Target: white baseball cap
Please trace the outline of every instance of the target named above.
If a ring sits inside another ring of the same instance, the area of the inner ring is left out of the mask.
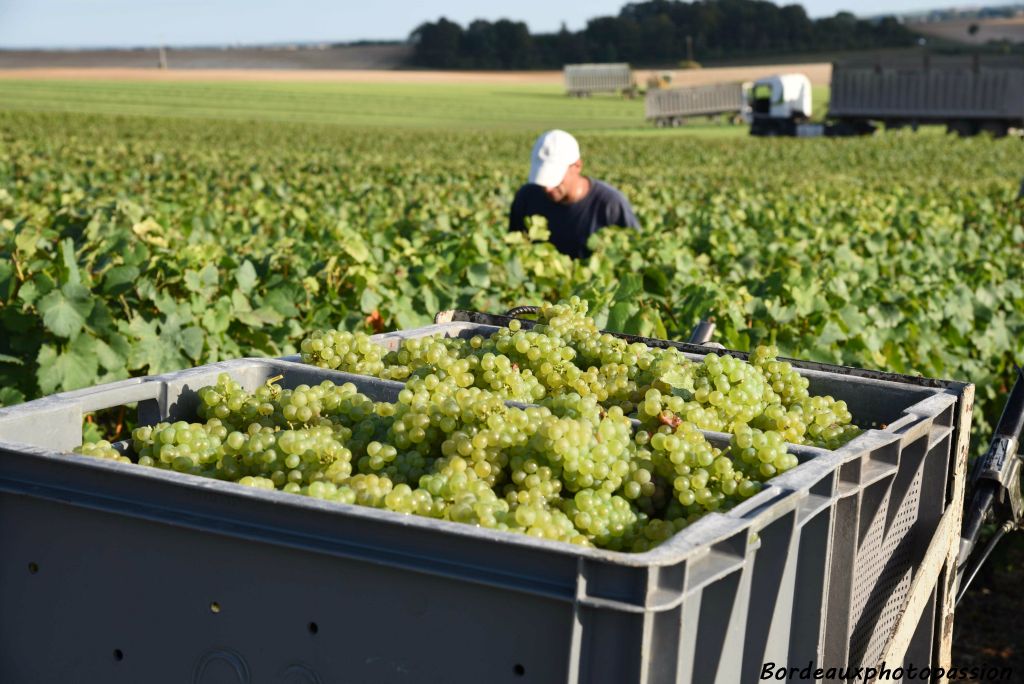
[[[541,135],[534,144],[531,155],[531,168],[527,182],[549,188],[557,186],[562,182],[569,167],[580,159],[580,151],[578,143],[574,137],[565,131],[555,129]]]

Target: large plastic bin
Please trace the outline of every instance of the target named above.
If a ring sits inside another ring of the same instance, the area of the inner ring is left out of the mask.
[[[65,453],[80,441],[83,413],[136,401],[143,421],[192,417],[198,389],[226,371],[250,389],[281,373],[285,387],[322,380],[352,381],[375,398],[392,398],[402,385],[275,360],[246,359],[66,393],[0,411],[0,681],[135,682],[756,682],[763,664],[870,663],[885,645],[887,624],[902,610],[908,579],[914,576],[943,511],[958,504],[953,470],[970,415],[970,385],[807,369],[812,380],[888,426],[869,431],[836,452],[792,446],[802,465],[772,480],[764,491],[728,512],[709,514],[651,552],[631,554],[597,550],[374,509],[346,505]],[[936,631],[944,600],[941,580],[913,630],[905,661],[926,664],[941,658]],[[443,325],[445,334],[467,334],[476,324]]]

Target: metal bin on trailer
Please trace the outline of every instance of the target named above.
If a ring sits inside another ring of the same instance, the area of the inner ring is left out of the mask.
[[[711,85],[647,90],[645,98],[645,118],[658,126],[680,126],[686,118],[701,116],[713,116],[725,114],[740,116],[748,109],[744,87],[742,83],[726,83]]]
[[[585,97],[591,94],[601,92],[621,93],[631,97],[635,94],[636,86],[629,64],[625,63],[599,63],[595,64],[569,64],[564,66],[564,74],[567,96]]]
[[[832,73],[829,117],[839,125],[862,126],[869,121],[880,121],[890,128],[943,123],[952,132],[967,136],[986,131],[998,136],[1006,135],[1011,128],[1024,129],[1024,56],[951,56],[925,55],[918,58],[887,59],[881,60],[861,58],[835,62]]]

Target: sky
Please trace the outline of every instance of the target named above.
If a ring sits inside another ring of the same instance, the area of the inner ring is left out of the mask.
[[[474,18],[493,20],[505,18],[526,22],[533,33],[557,31],[564,22],[570,30],[580,30],[591,17],[616,15],[626,0],[562,0],[518,0],[513,3],[483,3],[472,0],[374,0],[359,2],[345,0],[0,0],[0,48],[45,48],[215,45],[310,41],[402,40],[423,21],[436,21],[441,15],[465,25]],[[965,5],[947,0],[807,0],[802,3],[811,17],[831,16],[842,9],[863,16]],[[984,5],[1010,4],[999,0],[991,0]]]

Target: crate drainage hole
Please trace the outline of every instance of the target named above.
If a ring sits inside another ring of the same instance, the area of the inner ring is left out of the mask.
[[[115,649],[113,652],[113,656],[116,661],[122,661],[124,658],[124,654],[122,650],[120,649]]]
[[[215,614],[220,613],[222,608],[218,602],[215,601],[210,603],[210,611]]]
[[[514,672],[516,676],[520,676],[520,677],[525,675],[525,667],[520,664],[515,664],[514,668]]]
[[[308,625],[308,629],[311,634],[315,635],[317,634],[319,630],[318,625],[316,622],[310,622]]]
[[[28,571],[32,574],[37,574],[39,570],[39,565],[33,561],[28,564]]]

